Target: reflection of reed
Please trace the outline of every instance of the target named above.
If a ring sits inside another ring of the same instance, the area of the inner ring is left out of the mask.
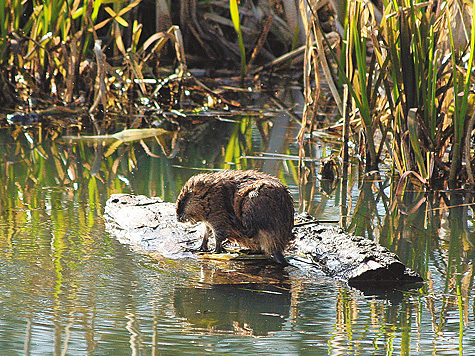
[[[163,146],[176,144],[177,138],[166,140],[156,140],[154,135],[163,133],[163,130],[125,130],[111,139],[117,142],[106,148],[102,144],[111,136],[84,138],[75,137],[74,144],[69,144],[59,139],[63,133],[71,132],[72,128],[64,129],[60,127],[46,126],[27,129],[22,128],[1,130],[0,140],[3,144],[0,158],[4,163],[0,167],[0,207],[30,205],[34,207],[43,193],[42,189],[57,189],[70,192],[71,196],[80,197],[80,201],[86,201],[100,209],[99,201],[107,199],[111,194],[131,190],[153,196],[160,196],[172,202],[181,187],[180,181],[185,181],[190,174],[184,170],[172,169],[173,160],[164,157],[163,148],[168,152],[173,151],[173,146]],[[210,130],[194,137],[193,145],[206,146],[207,150],[201,150],[201,156],[190,155],[180,160],[189,160],[191,168],[202,161],[213,162],[219,154],[221,147],[210,147],[207,133],[215,131],[213,126],[224,126],[219,123],[206,126]],[[190,133],[181,134],[180,141],[187,137]],[[188,154],[190,148],[185,146],[183,153]],[[224,134],[221,139],[227,139]],[[140,174],[135,174],[138,168]],[[165,132],[164,137],[169,134]]]
[[[403,198],[393,213],[386,216],[383,227],[385,244],[393,246],[393,250],[401,256],[405,256],[410,266],[418,270],[427,282],[425,290],[427,294],[423,299],[431,317],[432,329],[441,335],[451,332],[448,323],[457,317],[460,330],[460,346],[463,342],[464,328],[467,324],[469,316],[469,307],[467,303],[473,284],[473,272],[472,263],[474,234],[470,226],[470,217],[473,205],[473,193],[461,190],[435,192],[431,194],[409,191]],[[423,310],[418,310],[419,317]]]

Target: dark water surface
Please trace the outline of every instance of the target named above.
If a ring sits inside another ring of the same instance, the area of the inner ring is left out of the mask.
[[[290,267],[283,271],[269,266],[167,259],[142,255],[106,233],[102,216],[105,200],[113,193],[123,192],[159,196],[172,202],[187,177],[205,168],[223,168],[229,163],[271,171],[279,160],[248,159],[235,161],[235,157],[256,155],[231,147],[235,131],[244,129],[241,124],[217,122],[206,129],[206,133],[191,139],[179,158],[166,158],[154,138],[143,140],[149,150],[161,158],[151,157],[139,142],[125,143],[110,153],[108,145],[86,142],[67,143],[60,137],[70,133],[62,128],[0,128],[0,355],[7,355],[309,355],[475,355],[475,303],[473,295],[473,216],[462,195],[460,207],[447,210],[440,204],[424,204],[414,213],[404,216],[381,195],[390,196],[392,187],[385,179],[362,184],[356,177],[350,183],[350,230],[376,239],[399,255],[404,262],[419,272],[427,281],[422,288],[381,293],[366,293],[308,271]],[[325,220],[339,220],[339,194],[337,189],[326,195],[317,193],[310,203],[309,211]],[[299,197],[294,162],[287,159],[282,176],[290,187],[298,206]],[[271,153],[293,154],[296,147],[273,138]],[[249,137],[256,152],[260,149],[252,136],[257,132],[254,126]],[[318,151],[321,158],[333,150],[328,147]],[[419,195],[415,194],[407,209],[417,203]]]

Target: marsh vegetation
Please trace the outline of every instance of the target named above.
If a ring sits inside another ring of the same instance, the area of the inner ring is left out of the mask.
[[[191,264],[185,277],[176,277],[177,262],[161,262],[159,267],[140,260],[104,236],[100,218],[105,200],[113,193],[127,192],[157,196],[173,202],[184,182],[195,172],[228,168],[256,168],[279,176],[289,186],[300,211],[307,211],[323,221],[338,222],[353,232],[373,238],[396,253],[429,282],[418,292],[405,293],[395,304],[358,298],[358,294],[343,288],[332,293],[313,281],[307,294],[301,286],[302,275],[291,280],[292,291],[299,290],[301,318],[291,315],[307,336],[322,341],[309,349],[338,349],[342,344],[364,351],[361,341],[383,335],[373,352],[397,350],[408,353],[451,352],[473,349],[473,326],[473,253],[474,125],[473,58],[474,52],[473,3],[458,1],[340,1],[241,0],[33,1],[3,0],[0,5],[0,102],[2,109],[0,136],[0,197],[2,260],[23,272],[17,286],[15,270],[5,274],[7,290],[24,289],[34,331],[41,306],[31,297],[45,292],[56,307],[49,312],[58,327],[56,335],[68,334],[60,319],[74,319],[75,309],[84,312],[87,344],[93,349],[94,316],[88,310],[108,303],[81,300],[85,288],[93,290],[96,286],[83,284],[84,274],[94,279],[109,274],[130,296],[135,294],[128,281],[135,280],[144,290],[150,283],[159,290],[177,284],[186,289],[198,280],[198,266]],[[158,314],[145,323],[172,322],[185,345],[188,333],[203,333],[209,342],[219,338],[219,328],[210,326],[204,314],[190,313],[191,326],[184,332],[179,320],[159,319],[170,311],[151,298],[149,311]],[[315,335],[312,323],[322,317],[314,313],[315,298],[328,295],[335,313],[325,318],[338,320],[323,325],[337,332],[329,339]],[[109,257],[113,254],[129,267],[122,280]],[[5,297],[14,320],[23,308],[13,298]],[[131,304],[127,296],[121,305],[119,322],[128,318]],[[28,277],[28,267],[38,274],[48,270],[47,282]],[[134,268],[148,276],[148,283],[133,275]],[[82,256],[101,265],[97,271],[89,267]],[[232,334],[246,335],[245,329],[225,329]],[[358,303],[364,300],[363,324]],[[380,330],[375,327],[374,320],[384,320]],[[115,307],[111,305],[106,317],[113,317]],[[280,321],[274,343],[279,346]],[[93,236],[101,236],[98,251]],[[200,297],[216,296],[209,289]],[[166,286],[153,273],[166,277]],[[132,313],[141,316],[137,302]]]

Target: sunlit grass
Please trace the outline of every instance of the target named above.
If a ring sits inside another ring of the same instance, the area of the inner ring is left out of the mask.
[[[358,118],[359,126],[351,126],[354,133],[361,132],[360,140],[355,142],[364,153],[362,157],[368,172],[378,169],[384,157],[389,157],[394,172],[400,176],[409,171],[417,172],[430,186],[440,186],[441,182],[451,182],[453,187],[473,178],[470,165],[472,148],[470,144],[473,127],[467,124],[473,112],[473,99],[469,89],[473,84],[472,66],[474,51],[473,15],[473,5],[462,5],[452,2],[435,5],[410,1],[385,2],[381,21],[377,21],[372,3],[349,0],[346,11],[347,17],[340,20],[344,26],[344,36],[341,48],[331,50],[339,79],[336,83],[341,91],[334,97],[336,102],[345,97],[342,114],[348,115],[346,119]],[[314,15],[312,32],[321,26]],[[348,87],[348,97],[343,96],[343,85]],[[462,32],[471,33],[471,38],[463,38]],[[458,6],[465,6],[460,13]],[[463,20],[470,17],[470,24]],[[456,35],[453,28],[457,28]]]
[[[237,0],[229,0],[230,7],[230,11],[232,22],[238,38],[238,43],[241,56],[241,75],[244,76],[246,69],[246,52],[244,43],[243,36],[240,24],[239,9],[238,10]]]

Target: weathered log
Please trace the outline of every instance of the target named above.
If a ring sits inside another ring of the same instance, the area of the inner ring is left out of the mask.
[[[177,223],[175,215],[175,204],[163,202],[159,197],[148,197],[141,195],[113,194],[107,202],[105,207],[104,216],[107,230],[111,233],[121,242],[129,245],[141,252],[149,254],[159,253],[165,257],[174,258],[195,257],[191,251],[195,243],[201,239],[204,229],[199,226],[193,226]]]
[[[294,232],[297,238],[285,252],[291,264],[298,267],[304,266],[318,269],[326,275],[348,283],[352,286],[392,287],[404,284],[422,282],[422,278],[415,272],[406,267],[397,256],[386,248],[367,238],[353,235],[337,227],[321,225],[309,215],[299,217]],[[205,230],[204,226],[177,223],[175,213],[175,204],[163,202],[160,198],[153,198],[123,194],[113,194],[107,202],[104,215],[107,230],[118,238],[119,242],[126,243],[147,254],[159,254],[169,258],[195,258],[201,255],[195,252],[200,245]],[[226,254],[230,258],[242,258],[242,253]],[[208,255],[208,257],[224,257]]]
[[[353,286],[361,286],[365,284],[369,286],[388,286],[422,282],[420,275],[405,266],[400,260],[397,255],[370,239],[349,233],[338,227],[320,225],[317,221],[310,217],[307,222],[295,228],[296,239],[291,249],[295,256],[302,256],[305,262],[317,265],[328,276],[342,280]]]

